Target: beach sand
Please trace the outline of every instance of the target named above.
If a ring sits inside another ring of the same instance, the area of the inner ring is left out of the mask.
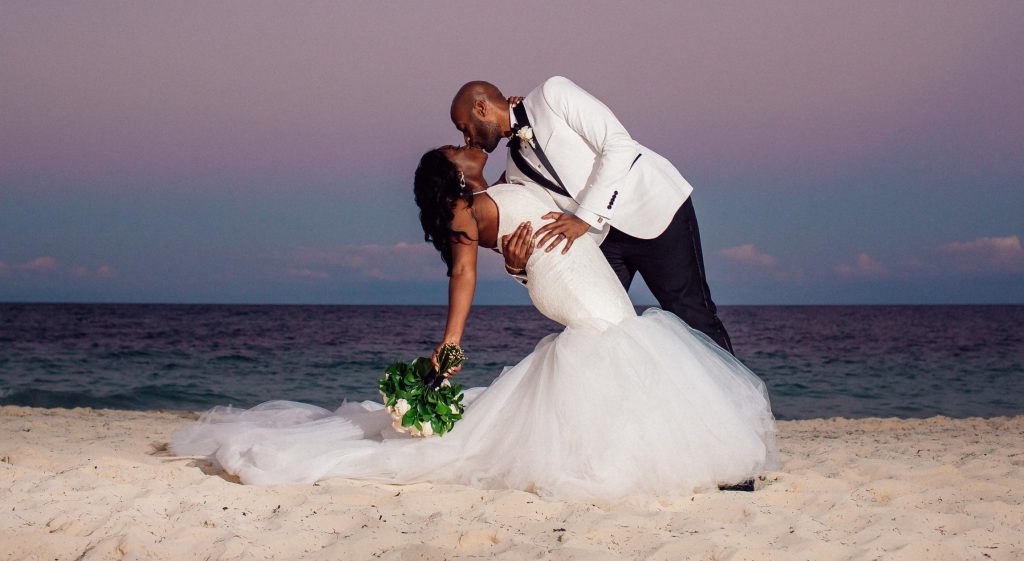
[[[0,406],[0,559],[63,560],[377,559],[402,560],[507,559],[822,560],[839,559],[1012,560],[1024,557],[1024,417],[981,419],[834,419],[779,422],[782,468],[758,481],[755,493],[709,492],[678,501],[606,508],[584,503],[551,502],[521,491],[483,491],[467,487],[430,485],[393,486],[332,479],[313,485],[243,486],[199,460],[169,457],[162,447],[174,432],[196,419],[192,413],[29,408]]]

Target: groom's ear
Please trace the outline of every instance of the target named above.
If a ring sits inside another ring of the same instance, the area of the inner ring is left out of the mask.
[[[476,99],[473,104],[473,112],[477,117],[484,118],[489,112],[488,102],[483,99]]]

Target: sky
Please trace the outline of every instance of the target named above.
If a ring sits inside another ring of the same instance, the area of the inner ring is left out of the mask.
[[[412,195],[413,170],[424,150],[462,140],[447,118],[451,97],[465,80],[488,79],[509,95],[525,95],[551,75],[566,76],[608,104],[636,140],[670,159],[693,186],[711,292],[719,304],[919,304],[1024,303],[1024,18],[1022,2],[531,2],[66,2],[0,1],[0,302],[93,302],[395,304],[444,304],[447,282],[439,255],[423,240]],[[496,255],[481,260],[478,304],[528,304],[527,292],[503,274]],[[506,158],[499,147],[486,172],[496,180]],[[640,305],[654,302],[640,282],[631,293]]]

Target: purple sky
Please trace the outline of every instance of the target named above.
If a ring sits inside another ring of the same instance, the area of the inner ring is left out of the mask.
[[[1024,33],[1024,4],[1019,2],[695,3],[382,3],[186,2],[130,3],[38,1],[0,3],[0,301],[63,301],[439,303],[445,299],[443,267],[420,233],[411,194],[412,171],[424,149],[460,140],[447,118],[451,95],[467,79],[488,79],[510,94],[525,94],[550,75],[566,75],[605,101],[639,141],[670,158],[693,184],[713,293],[720,303],[827,303],[1024,302]],[[523,290],[503,277],[495,259],[486,259],[479,302],[526,302]],[[497,152],[489,177],[497,177],[505,154]],[[641,302],[652,301],[641,286],[633,294]]]

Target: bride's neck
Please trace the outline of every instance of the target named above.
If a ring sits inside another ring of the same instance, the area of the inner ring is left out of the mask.
[[[466,176],[466,184],[467,188],[471,190],[475,194],[487,189],[488,185],[482,175],[477,176]]]

